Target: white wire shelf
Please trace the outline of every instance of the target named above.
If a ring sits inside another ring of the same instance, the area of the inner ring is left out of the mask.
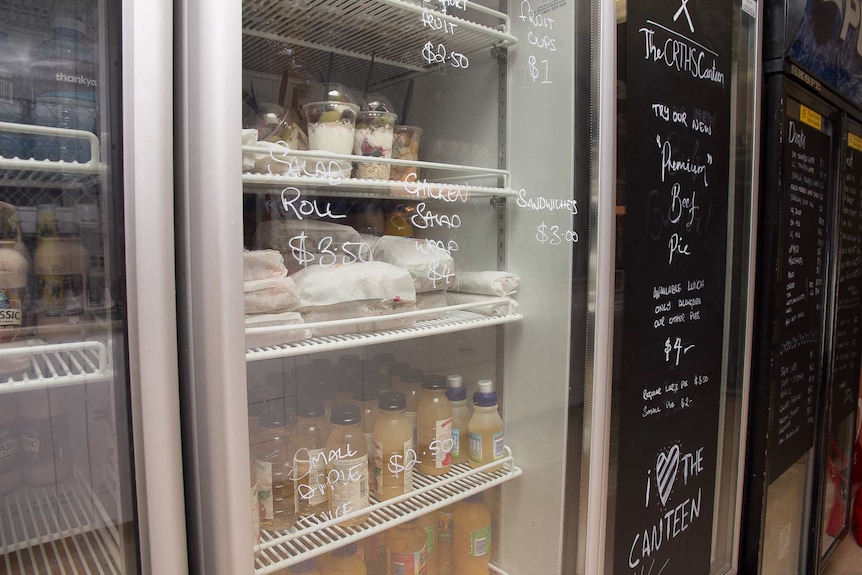
[[[523,470],[515,466],[510,448],[505,447],[507,457],[474,470],[467,464],[454,465],[445,476],[426,476],[414,471],[414,491],[383,502],[375,502],[368,508],[350,513],[336,519],[330,519],[323,515],[299,520],[292,532],[277,532],[261,531],[262,541],[256,552],[255,567],[257,575],[269,575],[291,565],[333,550],[441,508],[520,476]],[[353,527],[338,526],[337,522],[366,514],[368,518],[361,524]],[[501,464],[504,468],[494,471],[490,470]]]
[[[368,85],[373,87],[391,79],[439,68],[445,72],[445,65],[430,64],[423,54],[423,48],[428,41],[437,46],[444,43],[448,54],[470,55],[493,47],[514,45],[518,39],[511,33],[508,15],[468,1],[464,11],[450,6],[446,13],[428,7],[429,3],[394,0],[303,0],[292,2],[277,0],[251,0],[243,3],[243,69],[278,75],[286,73],[295,78],[318,81],[333,81],[356,87]],[[357,65],[356,60],[371,61],[373,55],[374,64],[369,78],[368,66]]]
[[[110,380],[113,374],[109,363],[106,345],[97,341],[88,341],[62,344],[25,344],[20,347],[0,349],[0,367],[7,357],[17,362],[26,358],[29,363],[28,369],[0,375],[0,395],[20,391],[76,385]]]
[[[53,187],[57,188],[80,187],[96,184],[106,168],[100,161],[100,146],[98,138],[92,133],[86,131],[4,122],[0,122],[0,132],[28,134],[40,136],[49,136],[78,139],[86,142],[90,149],[90,160],[84,163],[60,161],[38,160],[31,158],[10,158],[0,157],[0,185],[33,188]]]
[[[243,173],[243,183],[250,186],[286,187],[290,186],[317,187],[319,193],[330,195],[368,196],[418,200],[429,199],[443,199],[447,201],[463,201],[476,196],[517,197],[517,192],[510,187],[510,172],[506,170],[425,161],[403,160],[338,154],[321,151],[295,151],[285,146],[283,151],[257,146],[243,146],[243,153],[266,154],[283,173],[261,173],[250,171]],[[331,171],[328,167],[333,161],[373,163],[397,166],[416,167],[423,170],[423,176],[405,181],[343,177],[336,165]],[[446,177],[432,177],[430,182],[424,175],[429,170],[434,170],[436,174],[448,173]],[[484,185],[475,184],[470,181],[482,181]],[[486,185],[495,181],[500,185]]]
[[[448,317],[429,319],[420,319],[412,326],[403,328],[360,333],[353,333],[338,335],[318,336],[296,342],[267,347],[250,348],[246,350],[246,362],[294,356],[306,354],[340,350],[349,348],[457,332],[521,321],[524,317],[521,313],[511,312],[505,315],[491,316],[471,311],[478,304],[463,304],[459,305],[378,316],[277,327],[247,328],[246,334],[272,333],[329,327],[346,324],[391,321],[413,316],[420,317],[447,311]],[[483,306],[506,302],[506,298],[495,298],[481,304]]]
[[[105,511],[83,477],[77,474],[70,480],[43,488],[23,487],[0,498],[0,571],[7,573],[42,575],[73,573],[100,574],[121,574],[121,564],[119,532],[110,522]]]

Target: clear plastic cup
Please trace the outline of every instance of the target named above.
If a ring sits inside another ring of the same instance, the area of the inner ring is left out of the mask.
[[[397,120],[397,115],[389,112],[381,111],[360,111],[357,117],[354,135],[353,151],[354,155],[373,157],[391,158],[394,128]],[[388,180],[390,176],[390,166],[386,164],[370,162],[357,162],[354,177],[359,178]]]
[[[354,104],[338,102],[313,102],[303,105],[303,111],[307,119],[309,147],[312,150],[317,150],[341,154],[351,154],[353,150],[354,133],[357,115],[359,108]],[[314,171],[321,175],[329,175],[339,177],[350,177],[351,163],[347,161],[336,161],[320,160]]]
[[[391,159],[408,160],[419,160],[419,155],[420,143],[423,131],[420,127],[401,125],[394,128],[392,151]],[[404,181],[412,174],[417,180],[419,176],[419,170],[418,166],[396,166],[391,166],[389,179]]]

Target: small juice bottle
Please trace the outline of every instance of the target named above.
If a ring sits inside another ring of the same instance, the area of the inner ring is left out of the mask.
[[[329,554],[322,566],[322,575],[367,575],[366,567],[362,560],[357,556],[357,544],[351,543],[335,550]]]
[[[482,500],[482,494],[478,493],[470,496],[463,501],[456,504],[453,515],[453,544],[454,572],[458,575],[488,575],[491,546],[491,516],[489,511]]]
[[[368,461],[365,437],[361,428],[361,416],[359,408],[354,404],[345,404],[332,407],[331,422],[333,428],[326,445],[327,455],[327,474],[329,485],[329,506],[332,517],[336,518],[355,511],[367,508],[369,504],[368,479]],[[341,522],[342,525],[354,526],[363,523],[368,514]]]
[[[338,364],[344,368],[346,377],[352,381],[359,381],[362,376],[362,363],[358,354],[346,354],[339,356]]]
[[[335,390],[335,398],[338,404],[350,403],[354,392],[360,385],[360,379],[352,375],[352,369],[350,375],[344,365],[337,365],[332,368],[331,374],[332,376],[332,384]]]
[[[424,379],[422,395],[417,406],[417,427],[418,443],[417,456],[418,460],[417,467],[421,473],[431,475],[441,475],[447,473],[451,465],[452,431],[452,410],[446,395],[446,378],[439,375],[429,375]]]
[[[466,401],[466,390],[463,386],[461,375],[449,375],[447,379],[447,387],[446,394],[452,408],[452,465],[467,463],[469,447],[468,434],[468,425],[471,414]]]
[[[427,575],[427,560],[426,537],[424,532],[417,524],[416,520],[410,520],[387,531],[386,536],[387,575]]]
[[[292,446],[287,417],[283,409],[268,409],[262,416],[260,421],[259,442],[255,447],[255,462],[260,508],[260,527],[267,530],[284,530],[292,526],[296,517],[294,511],[295,474],[293,467],[294,454],[291,450]]]
[[[386,392],[381,394],[378,402],[379,412],[373,429],[374,449],[374,470],[377,499],[383,501],[413,490],[413,473],[412,468],[415,463],[415,454],[412,441],[412,430],[405,414],[406,401],[402,393]]]
[[[294,466],[296,477],[294,504],[295,512],[302,517],[328,511],[326,456],[326,444],[328,436],[324,406],[319,398],[312,396],[299,398],[297,413],[297,421],[294,433],[294,442],[296,449],[294,457]]]
[[[427,561],[427,575],[438,575],[437,516],[437,512],[430,512],[419,517],[416,524],[422,529],[425,534],[426,539]]]
[[[401,387],[395,391],[403,393],[406,399],[406,414],[413,430],[413,438],[414,446],[418,445],[417,426],[417,407],[419,399],[422,393],[422,386],[424,379],[424,373],[418,369],[408,369],[402,371],[400,375]]]
[[[449,506],[438,511],[436,515],[437,523],[437,575],[455,575],[453,551],[453,506]]]
[[[390,376],[393,386],[399,392],[402,385],[402,381],[401,376],[404,371],[410,369],[409,363],[405,362],[396,362],[391,364],[389,368]]]
[[[386,575],[386,564],[385,547],[383,543],[384,533],[377,533],[366,537],[358,542],[359,552],[360,557],[365,565],[369,575]]]
[[[376,382],[376,378],[370,381],[364,382],[362,386],[355,389],[352,395],[352,401],[359,407],[361,414],[362,422],[361,426],[366,440],[366,446],[369,462],[369,484],[372,491],[376,492],[375,480],[375,476],[371,471],[373,467],[374,448],[373,431],[375,422],[378,415],[378,405],[379,391]]]
[[[314,559],[310,559],[291,566],[283,572],[285,575],[322,575],[320,571],[316,568],[316,563]],[[282,572],[277,572],[277,575],[280,575]]]
[[[473,394],[474,412],[469,422],[469,462],[472,468],[476,468],[504,457],[504,424],[498,412],[498,401],[497,394],[493,389],[493,383],[489,380],[482,380],[478,382],[479,391]],[[494,472],[503,466],[490,469]]]

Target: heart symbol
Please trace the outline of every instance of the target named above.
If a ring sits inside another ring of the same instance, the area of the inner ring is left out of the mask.
[[[678,473],[680,460],[680,449],[677,444],[665,451],[659,452],[656,462],[656,472],[657,488],[662,505],[666,505],[668,499],[672,490]]]

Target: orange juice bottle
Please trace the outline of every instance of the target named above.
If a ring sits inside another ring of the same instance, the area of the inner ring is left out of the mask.
[[[453,516],[453,544],[454,572],[458,575],[488,575],[491,546],[491,518],[489,510],[482,501],[482,494],[478,493],[470,496],[463,501],[455,505]]]
[[[417,521],[417,525],[422,529],[425,534],[426,539],[427,561],[427,575],[438,575],[438,559],[437,536],[437,512],[431,512],[420,516]]]
[[[417,524],[417,520],[410,520],[389,530],[386,535],[387,575],[427,575],[427,554],[425,533]]]
[[[436,515],[437,523],[437,575],[455,575],[453,552],[453,506],[449,506],[438,511]]]
[[[491,380],[481,380],[477,383],[480,390],[473,394],[474,412],[468,424],[469,438],[469,462],[472,468],[476,468],[500,459],[505,456],[504,443],[504,424],[498,412],[498,399]],[[495,471],[503,465],[490,470]]]
[[[446,395],[450,402],[453,420],[452,429],[452,465],[468,462],[469,441],[468,426],[471,414],[466,401],[467,395],[460,375],[449,375],[447,379],[447,386]]]
[[[367,570],[365,565],[361,559],[357,556],[357,544],[351,543],[335,550],[329,554],[322,566],[322,571],[321,575],[367,575]]]
[[[302,517],[328,511],[326,456],[326,444],[328,437],[324,406],[320,399],[312,396],[299,398],[297,410],[297,421],[294,433],[294,442],[295,446],[294,465],[296,477],[294,497],[295,512]]]
[[[402,393],[386,392],[381,394],[378,402],[379,412],[373,429],[374,449],[374,471],[377,500],[390,499],[411,490],[413,486],[413,472],[412,467],[415,463],[415,454],[412,441],[412,430],[405,414],[406,399]]]
[[[386,575],[386,563],[385,546],[383,543],[384,533],[377,533],[366,537],[358,542],[359,551],[358,554],[363,561],[365,565],[369,575]]]
[[[259,442],[255,446],[255,464],[260,506],[260,527],[267,530],[285,530],[292,526],[296,517],[294,507],[294,493],[295,489],[294,454],[291,450],[292,446],[287,416],[284,409],[274,406],[265,411],[260,420]]]
[[[421,473],[431,475],[441,475],[447,473],[451,465],[452,433],[452,408],[446,396],[446,378],[440,375],[428,375],[423,382],[422,395],[417,405],[417,429],[418,441],[417,456],[418,460],[417,467]]]
[[[359,408],[354,404],[334,405],[331,414],[331,423],[333,428],[326,445],[328,490],[330,513],[334,519],[369,506],[368,478],[368,461],[365,437],[361,429],[361,417]],[[359,525],[367,519],[367,514],[340,523],[350,526]]]
[[[361,414],[362,422],[361,426],[366,440],[366,445],[369,461],[369,482],[371,491],[376,493],[375,476],[373,469],[374,448],[373,431],[376,419],[378,415],[378,405],[379,391],[377,383],[379,379],[375,377],[373,378],[367,378],[359,385],[354,390],[352,396],[352,402],[359,407]]]
[[[400,376],[400,380],[401,384],[400,388],[393,390],[403,393],[406,399],[406,414],[413,430],[413,442],[414,446],[418,446],[417,427],[417,405],[422,392],[422,386],[424,378],[424,373],[418,369],[406,369],[401,371]]]

